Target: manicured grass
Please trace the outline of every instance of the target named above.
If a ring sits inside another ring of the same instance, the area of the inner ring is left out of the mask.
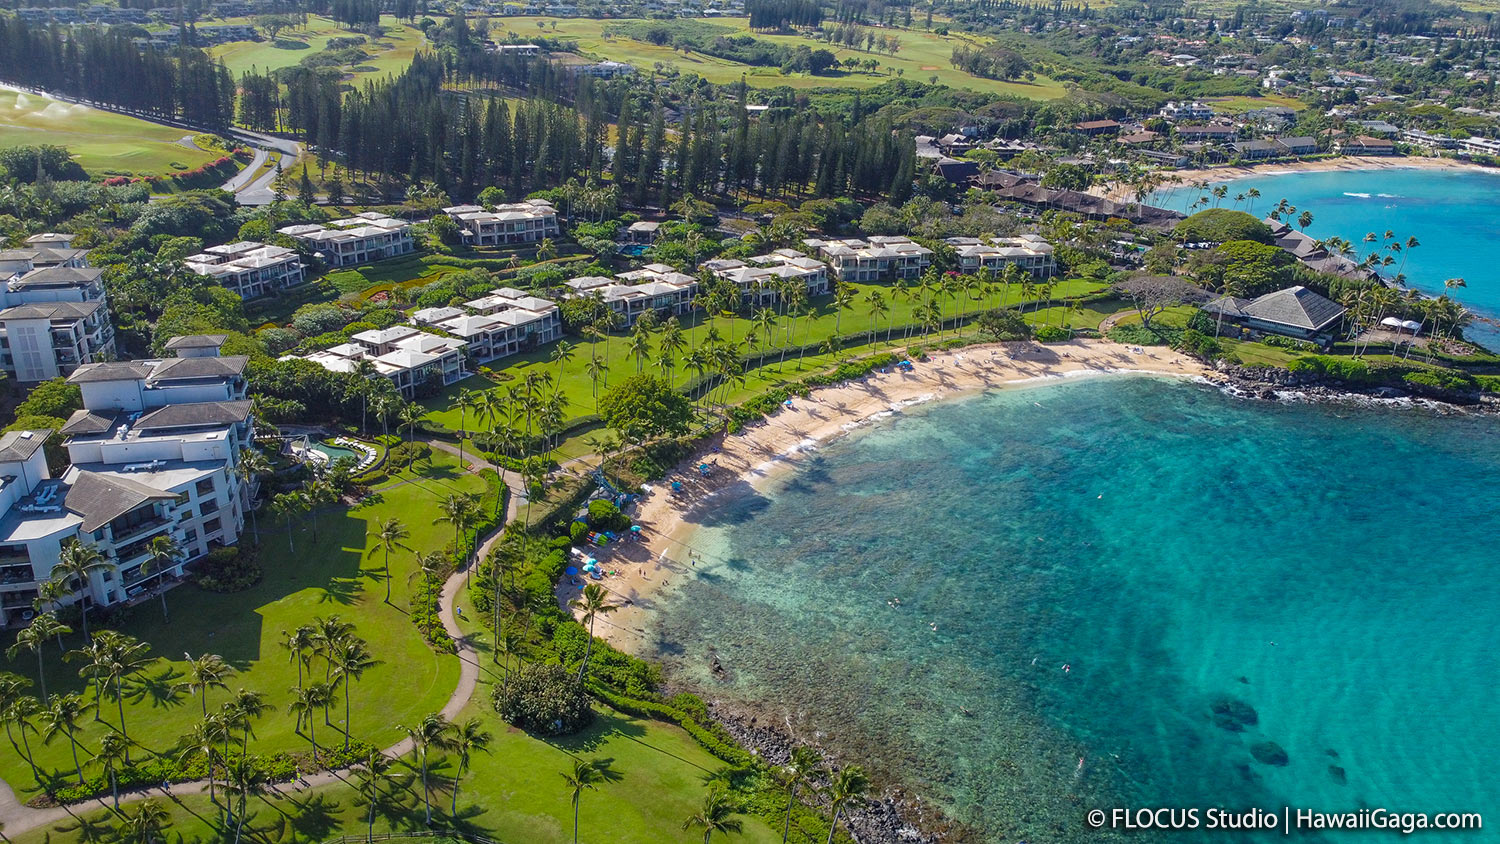
[[[1305,353],[1268,345],[1263,343],[1225,338],[1221,338],[1220,343],[1227,355],[1231,355],[1236,358],[1243,364],[1251,366],[1268,366],[1284,368],[1293,360]]]
[[[275,40],[233,42],[212,47],[209,54],[222,59],[236,80],[246,71],[254,70],[264,72],[298,64],[304,57],[321,52],[332,38],[356,35],[329,18],[310,14],[306,27],[279,31]],[[344,69],[352,80],[398,74],[407,67],[416,51],[425,42],[425,37],[417,27],[385,14],[380,20],[386,31],[382,38],[365,42],[365,50],[371,56],[356,67]],[[250,19],[232,18],[225,21],[232,23],[251,23]]]
[[[583,794],[579,811],[579,841],[630,844],[701,841],[702,831],[683,831],[681,822],[696,811],[704,790],[700,777],[723,765],[676,727],[602,710],[592,727],[573,737],[544,741],[507,727],[489,705],[489,685],[481,685],[470,708],[460,718],[479,717],[493,736],[490,752],[473,754],[471,771],[461,781],[459,795],[460,829],[505,842],[569,843],[572,839],[571,793],[560,774],[571,769],[574,758],[605,760],[617,778]],[[252,799],[244,841],[317,842],[337,835],[364,835],[369,809],[350,781],[283,798]],[[377,804],[375,832],[422,830],[424,805],[415,763],[407,756],[407,782],[388,790],[396,796]],[[197,795],[167,805],[174,821],[168,839],[216,841],[215,809],[204,795]],[[433,792],[435,820],[447,824],[453,795],[446,784],[456,771],[455,761],[433,754],[429,779],[439,786]],[[70,820],[13,837],[24,844],[70,844],[87,840],[76,821]],[[732,840],[754,844],[780,841],[780,835],[759,818],[743,816],[744,832]],[[108,830],[115,822],[105,810],[84,815],[90,823]]]
[[[959,33],[943,36],[918,28],[893,30],[903,44],[895,56],[846,49],[800,35],[771,35],[748,30],[748,18],[711,18],[706,22],[738,30],[732,35],[749,34],[761,39],[794,46],[805,45],[813,49],[829,49],[841,60],[851,56],[874,59],[893,72],[853,73],[818,76],[803,74],[785,75],[776,67],[752,66],[696,52],[685,54],[670,47],[624,38],[604,38],[604,30],[619,21],[526,16],[491,19],[491,30],[501,37],[512,31],[521,40],[545,31],[545,36],[575,39],[584,53],[595,58],[626,62],[645,73],[657,62],[672,66],[685,73],[695,73],[716,84],[733,83],[745,76],[750,85],[758,87],[790,86],[797,88],[841,87],[868,88],[896,78],[894,70],[900,69],[907,79],[925,81],[936,75],[940,83],[959,88],[1045,100],[1061,97],[1065,92],[1062,84],[1042,76],[1032,83],[982,79],[953,68],[949,61],[954,46],[965,43],[978,44],[982,39]]]
[[[194,168],[217,159],[220,155],[177,143],[191,132],[81,105],[65,103],[31,93],[0,91],[0,147],[50,144],[67,147],[84,170],[94,176],[115,173],[154,175]]]
[[[1300,112],[1306,108],[1306,104],[1295,98],[1277,94],[1265,94],[1259,97],[1237,96],[1204,99],[1206,103],[1211,105],[1215,110],[1235,114],[1271,106],[1284,106]]]
[[[401,737],[398,726],[440,709],[457,684],[458,661],[431,651],[407,616],[408,599],[416,584],[415,553],[441,550],[453,537],[450,526],[434,523],[438,503],[451,493],[482,493],[484,480],[459,468],[456,458],[436,451],[430,460],[418,462],[413,471],[395,471],[391,479],[352,508],[328,507],[318,515],[316,542],[311,519],[295,521],[290,549],[283,524],[271,523],[265,511],[259,514],[263,581],[248,591],[232,594],[207,593],[192,585],[179,586],[167,595],[171,622],[164,622],[157,601],[138,605],[120,630],[150,643],[159,659],[127,686],[126,724],[132,739],[152,751],[166,751],[201,718],[201,701],[170,691],[182,677],[181,654],[218,653],[237,670],[228,687],[262,691],[275,709],[257,722],[251,752],[299,751],[310,748],[286,712],[298,671],[279,644],[282,631],[334,614],[354,624],[380,663],[352,687],[352,735],[385,747]],[[379,522],[392,517],[400,518],[410,531],[409,549],[392,554],[391,604],[384,603],[383,553],[370,554]],[[86,691],[76,663],[61,663],[54,645],[46,649],[48,692]],[[25,762],[13,750],[0,750],[0,774],[25,800],[37,790]],[[47,744],[32,740],[41,769],[66,774],[73,768],[67,742],[60,737]],[[341,701],[329,714],[334,726],[318,729],[320,745],[340,741],[344,715]],[[79,736],[87,757],[109,726],[86,718]],[[36,660],[24,652],[5,668],[33,677]],[[224,691],[210,691],[207,705],[212,712],[228,698]],[[104,721],[117,724],[113,701],[104,702]],[[82,636],[76,633],[63,642],[68,649],[82,647]]]
[[[729,391],[727,401],[754,394],[830,365],[834,357],[810,348],[800,361],[795,347],[821,343],[837,332],[846,337],[872,329],[871,312],[864,299],[872,291],[881,290],[890,308],[889,317],[876,319],[872,325],[884,341],[886,327],[895,326],[892,336],[898,343],[903,335],[902,326],[918,322],[912,313],[919,304],[909,296],[895,297],[889,284],[852,284],[857,293],[854,306],[839,317],[829,296],[815,300],[816,315],[797,319],[792,326],[791,351],[784,366],[774,359],[746,374],[746,383]],[[637,371],[637,361],[628,353],[628,338],[617,334],[605,340],[592,341],[577,337],[565,338],[574,348],[573,358],[562,367],[561,390],[567,404],[565,415],[570,419],[595,413],[595,386],[586,373],[592,356],[602,358],[608,367],[607,378],[598,385],[598,393]],[[731,321],[721,315],[708,318],[699,315],[679,317],[689,349],[701,343],[712,328],[725,340],[732,338],[741,343],[752,328],[752,321],[742,318]],[[513,378],[507,384],[519,383],[533,369],[556,377],[559,367],[550,359],[555,343],[495,363],[491,367]],[[477,375],[423,403],[433,412],[429,417],[455,430],[459,425],[459,413],[451,406],[460,389],[488,389],[491,382]],[[1088,295],[1104,288],[1099,282],[1081,279],[1058,282],[1053,291],[1054,298]],[[760,349],[785,346],[788,320],[778,317],[768,346],[763,333],[757,333]],[[665,375],[657,364],[660,334],[653,335],[651,356],[641,369]],[[679,354],[672,380],[680,386],[697,376],[683,364]],[[942,297],[945,317],[952,318],[957,312],[953,297]],[[1019,298],[1019,290],[1013,286],[1006,301],[1013,305]],[[965,298],[963,307],[971,312],[979,311],[979,305]],[[1044,317],[1053,324],[1059,324],[1061,316]],[[856,347],[845,346],[844,353],[858,352]],[[472,414],[467,423],[472,430]]]

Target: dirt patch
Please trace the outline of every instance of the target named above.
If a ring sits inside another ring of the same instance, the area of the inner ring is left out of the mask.
[[[941,69],[936,66],[922,66],[919,70],[926,71],[935,71]]]

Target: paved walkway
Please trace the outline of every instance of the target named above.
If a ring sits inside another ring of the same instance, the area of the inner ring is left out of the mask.
[[[439,615],[444,628],[456,644],[461,674],[455,689],[441,710],[442,716],[452,721],[466,707],[477,687],[480,671],[480,658],[471,640],[458,626],[454,613],[455,603],[465,585],[467,570],[461,569],[449,577],[442,590]],[[112,804],[109,796],[68,806],[37,809],[22,805],[10,784],[0,779],[0,829],[9,837],[46,825],[73,818],[78,813],[110,808]],[[174,800],[183,796],[207,792],[207,781],[201,780],[171,784],[168,788],[154,787],[121,792],[121,804],[163,795]],[[492,469],[498,473],[510,488],[505,523],[515,518],[524,486],[518,474],[473,457],[466,451],[463,457],[473,469]],[[322,772],[300,780],[272,787],[276,793],[296,792],[342,781],[344,771]],[[482,541],[477,559],[483,560],[501,538],[503,523]],[[410,739],[404,739],[383,750],[387,756],[398,757],[412,751]],[[428,440],[431,446],[456,455],[459,448],[440,441]]]

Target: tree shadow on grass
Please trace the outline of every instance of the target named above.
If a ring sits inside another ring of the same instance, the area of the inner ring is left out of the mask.
[[[354,604],[362,587],[362,577],[353,577],[347,578],[333,577],[325,586],[321,587],[318,602],[323,604],[332,603],[347,606]]]
[[[307,42],[294,39],[277,38],[271,45],[277,49],[292,50],[306,50],[311,48],[311,44]]]
[[[293,841],[320,841],[330,838],[339,830],[343,823],[342,815],[344,808],[342,804],[320,793],[314,793],[299,801],[295,796],[287,798],[293,809],[285,813],[287,824],[294,832]]]
[[[179,684],[185,675],[182,671],[174,666],[167,665],[154,674],[143,673],[132,678],[125,685],[125,698],[133,705],[148,699],[155,708],[174,708],[183,705],[186,698]]]

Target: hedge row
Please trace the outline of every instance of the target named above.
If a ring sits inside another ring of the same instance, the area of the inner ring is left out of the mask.
[[[755,757],[735,742],[719,725],[709,721],[709,726],[705,727],[692,715],[668,703],[629,698],[615,693],[596,683],[590,683],[589,692],[612,708],[633,716],[667,721],[678,725],[691,735],[702,747],[716,757],[729,764],[738,767],[748,767],[755,761]],[[692,696],[680,694],[679,698]]]
[[[321,768],[334,770],[351,766],[378,750],[372,743],[352,740],[347,748],[319,748],[316,762],[309,753],[280,752],[265,756],[250,756],[268,783],[291,782],[301,774],[313,772]],[[208,771],[206,762],[201,757],[187,763],[167,756],[155,756],[146,761],[116,770],[115,787],[122,792],[135,788],[160,786],[163,782],[180,783],[206,779]],[[81,783],[60,788],[49,796],[58,803],[71,804],[112,794],[109,775],[102,771],[88,777]],[[231,750],[229,757],[230,764],[240,758],[240,754]],[[224,762],[215,765],[216,776],[223,774]],[[33,799],[33,803],[46,801],[46,795]]]

